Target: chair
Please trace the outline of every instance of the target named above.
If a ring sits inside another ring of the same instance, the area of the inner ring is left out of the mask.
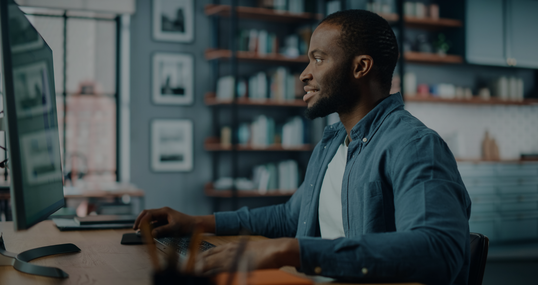
[[[468,285],[482,285],[483,277],[485,269],[487,256],[488,255],[489,239],[485,235],[478,233],[470,233],[470,246],[471,258]]]

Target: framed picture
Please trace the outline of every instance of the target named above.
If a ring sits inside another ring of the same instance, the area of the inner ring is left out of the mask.
[[[188,43],[193,41],[194,35],[194,17],[193,0],[153,0],[153,35],[155,40]]]
[[[153,171],[160,172],[189,171],[193,170],[193,128],[192,121],[188,120],[172,119],[156,119],[151,122],[151,167]]]
[[[193,103],[193,76],[194,72],[193,67],[193,56],[189,54],[171,53],[157,53],[153,55],[153,101],[155,104],[178,105],[188,105]]]

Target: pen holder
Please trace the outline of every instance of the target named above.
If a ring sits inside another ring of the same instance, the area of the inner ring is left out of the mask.
[[[206,277],[202,277],[190,275],[181,274],[179,271],[175,270],[168,269],[166,270],[158,271],[154,273],[153,278],[153,285],[177,285],[179,284],[184,285],[212,285],[211,279]]]

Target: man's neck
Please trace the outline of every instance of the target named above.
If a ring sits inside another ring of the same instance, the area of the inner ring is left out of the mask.
[[[363,97],[358,101],[356,106],[348,112],[344,113],[339,113],[339,117],[345,128],[349,138],[350,143],[352,140],[350,133],[352,128],[364,117],[373,109],[384,99],[390,95],[379,92],[374,95],[373,93]]]

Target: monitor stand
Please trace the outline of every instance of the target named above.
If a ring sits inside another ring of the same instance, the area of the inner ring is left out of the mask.
[[[17,270],[25,273],[42,276],[60,278],[66,278],[70,276],[59,268],[42,266],[29,263],[30,260],[50,255],[69,253],[75,253],[81,251],[75,244],[63,244],[41,247],[29,250],[16,254],[6,251],[2,235],[0,234],[0,266],[5,265],[12,266]]]

